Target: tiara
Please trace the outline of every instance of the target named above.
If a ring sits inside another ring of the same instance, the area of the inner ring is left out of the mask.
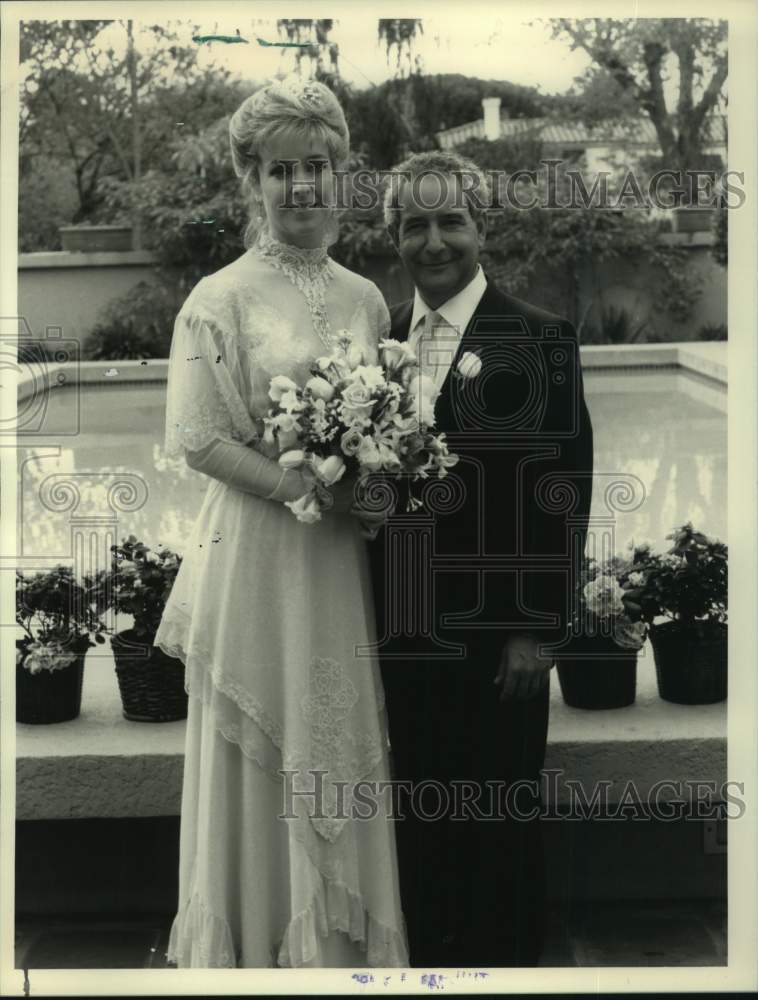
[[[269,86],[270,92],[296,100],[310,106],[315,109],[322,107],[324,100],[322,86],[316,82],[311,80],[303,82],[298,77],[289,77],[282,80],[273,81]]]

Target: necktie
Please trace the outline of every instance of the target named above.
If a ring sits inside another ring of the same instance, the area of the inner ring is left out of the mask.
[[[450,365],[457,346],[457,331],[447,323],[440,313],[435,310],[430,310],[425,316],[421,339],[420,364],[422,373],[427,374],[433,381],[437,389],[441,389],[441,384]]]

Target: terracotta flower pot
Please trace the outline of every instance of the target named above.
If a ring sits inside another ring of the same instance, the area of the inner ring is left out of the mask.
[[[125,630],[113,636],[111,640],[124,717],[132,721],[147,722],[162,722],[183,720],[187,717],[187,694],[184,687],[184,665],[181,660],[168,656],[144,637],[140,637],[134,630]]]
[[[578,636],[562,654],[557,663],[557,671],[563,699],[571,707],[596,710],[618,708],[630,705],[635,701],[636,686],[637,651],[619,647],[612,637],[602,636]]]
[[[723,701],[727,696],[727,646],[728,626],[721,623],[695,623],[691,625],[683,625],[678,622],[669,622],[664,624],[651,626],[650,635],[653,648],[659,694],[662,699],[679,704],[708,704]]]
[[[49,724],[69,721],[79,716],[81,707],[82,687],[85,655],[90,645],[88,637],[84,635],[72,644],[70,650],[76,653],[76,660],[62,669],[51,671],[44,669],[34,674],[23,665],[23,661],[16,666],[16,722],[27,724]],[[29,643],[25,640],[17,640],[16,649],[24,652]]]

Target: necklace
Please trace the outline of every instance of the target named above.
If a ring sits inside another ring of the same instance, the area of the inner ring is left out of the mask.
[[[327,348],[331,349],[334,345],[331,329],[326,308],[325,295],[329,281],[334,277],[334,270],[325,246],[309,249],[283,243],[271,237],[268,233],[261,232],[253,248],[256,254],[282,273],[303,295],[308,306],[315,332]]]

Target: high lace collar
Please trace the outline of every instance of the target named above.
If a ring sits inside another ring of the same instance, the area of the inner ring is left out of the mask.
[[[282,273],[303,295],[308,306],[314,329],[324,345],[331,349],[333,340],[325,299],[327,286],[335,274],[333,263],[327,253],[326,242],[316,248],[307,249],[284,243],[273,238],[266,232],[261,232],[252,249],[256,254]]]
[[[326,242],[315,248],[304,248],[279,241],[266,232],[260,232],[253,248],[254,252],[285,273],[290,279],[304,277],[314,280],[323,276],[330,266],[330,259],[328,255]]]

